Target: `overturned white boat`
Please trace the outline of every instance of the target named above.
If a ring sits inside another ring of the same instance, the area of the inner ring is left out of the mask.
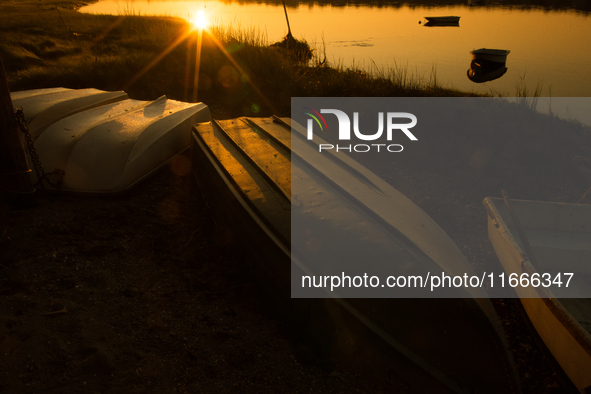
[[[78,90],[64,90],[59,88],[44,92],[17,92],[12,95],[16,107],[22,107],[33,138],[36,151],[45,170],[51,172],[57,169],[63,176],[55,186],[63,191],[105,193],[122,191],[132,186],[150,174],[176,155],[190,146],[191,128],[193,124],[210,120],[209,108],[202,103],[186,103],[168,99],[164,96],[154,101],[129,100],[124,92],[104,92],[93,89]]]

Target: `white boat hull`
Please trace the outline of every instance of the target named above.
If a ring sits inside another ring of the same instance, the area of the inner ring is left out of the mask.
[[[130,100],[124,92],[105,92],[94,89],[74,90],[57,88],[34,91],[17,92],[12,94],[15,105],[21,106],[27,119],[37,153],[46,172],[63,171],[63,177],[51,174],[48,178],[53,182],[44,184],[48,188],[56,188],[62,191],[90,193],[111,193],[126,190],[159,168],[172,158],[190,146],[192,124],[210,120],[209,108],[202,103],[184,103],[162,97],[154,101]],[[29,166],[33,169],[33,164],[29,156]]]
[[[10,94],[15,109],[22,108],[27,124],[29,130],[34,141],[47,127],[64,118],[89,109],[123,100],[128,99],[128,95],[121,91],[109,92],[91,88],[87,89],[48,88],[46,89],[40,89],[14,92]]]

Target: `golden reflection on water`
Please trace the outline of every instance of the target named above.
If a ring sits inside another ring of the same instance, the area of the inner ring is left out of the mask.
[[[320,56],[325,52],[328,62],[345,66],[356,65],[368,70],[385,69],[392,67],[403,69],[407,75],[429,80],[434,69],[438,83],[464,90],[511,95],[516,94],[516,87],[523,78],[531,90],[541,83],[543,96],[591,96],[591,79],[586,75],[591,58],[591,18],[574,12],[550,12],[539,10],[514,10],[498,8],[471,8],[466,6],[397,8],[358,6],[335,7],[311,5],[288,9],[291,30],[295,37],[306,39]],[[177,16],[190,20],[200,12],[205,12],[211,24],[220,23],[249,30],[251,26],[256,26],[269,42],[279,41],[288,32],[282,5],[224,3],[219,1],[132,1],[123,6],[117,1],[103,0],[82,9],[83,12],[117,14],[123,9],[128,13]],[[481,84],[474,84],[465,75],[470,63],[470,51],[479,48],[506,49],[512,51],[507,60],[507,73],[499,79]],[[424,16],[461,15],[459,27],[426,27]]]

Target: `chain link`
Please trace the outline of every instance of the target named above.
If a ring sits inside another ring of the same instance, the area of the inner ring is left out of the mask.
[[[45,173],[39,157],[36,151],[31,135],[27,126],[25,117],[22,109],[16,109],[15,115],[20,131],[24,134],[28,149],[37,177],[38,181],[36,185],[43,189],[45,189],[44,180],[49,184],[59,190],[60,190],[65,173],[63,170],[56,168],[52,173]],[[49,175],[55,175],[59,178],[56,183],[51,182],[48,178]]]

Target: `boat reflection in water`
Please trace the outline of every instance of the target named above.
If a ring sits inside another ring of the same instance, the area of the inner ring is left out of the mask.
[[[471,52],[472,58],[467,75],[470,80],[476,83],[481,83],[494,80],[499,78],[505,74],[507,70],[506,63],[506,57],[511,52],[507,50],[489,49],[484,48],[472,51]]]

